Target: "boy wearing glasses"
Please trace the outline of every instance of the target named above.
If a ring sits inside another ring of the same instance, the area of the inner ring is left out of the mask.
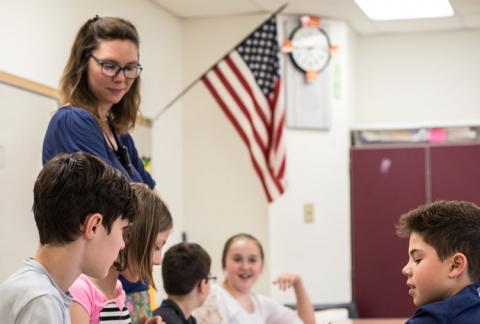
[[[215,279],[215,277],[209,277],[211,263],[211,259],[208,253],[198,244],[184,242],[172,246],[165,254],[162,263],[162,271],[163,285],[168,297],[166,298],[158,309],[154,311],[154,315],[160,315],[166,324],[197,324],[196,319],[191,315],[193,310],[203,304],[207,297],[210,290],[209,279]]]

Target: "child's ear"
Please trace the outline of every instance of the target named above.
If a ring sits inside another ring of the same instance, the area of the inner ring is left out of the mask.
[[[84,222],[82,231],[86,238],[89,239],[93,239],[98,229],[98,227],[102,225],[103,216],[99,213],[95,213],[88,216],[87,217]]]
[[[457,278],[468,270],[468,261],[466,257],[463,253],[459,252],[455,252],[450,258],[451,265],[450,266],[450,270],[449,277],[452,278]]]
[[[208,293],[208,284],[209,286],[207,279],[201,279],[199,283],[198,284],[198,288],[199,294],[200,294],[204,295]]]

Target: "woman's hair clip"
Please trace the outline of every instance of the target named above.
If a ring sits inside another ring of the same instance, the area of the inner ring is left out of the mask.
[[[94,16],[96,17],[89,19],[88,23],[89,22],[90,23],[93,23],[100,19],[99,15],[98,14]]]

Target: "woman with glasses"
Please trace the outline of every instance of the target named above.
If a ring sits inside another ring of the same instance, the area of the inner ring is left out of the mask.
[[[83,24],[75,39],[60,83],[61,107],[51,119],[44,139],[42,160],[44,164],[55,155],[65,152],[87,151],[101,158],[120,171],[132,182],[144,183],[154,190],[156,182],[145,169],[139,156],[133,140],[128,131],[135,127],[140,101],[140,74],[143,68],[139,62],[139,38],[136,28],[129,22],[120,18],[97,16]]]
[[[83,151],[91,153],[101,158],[124,174],[130,182],[144,183],[158,195],[153,178],[145,169],[136,149],[134,141],[128,132],[134,127],[139,109],[140,101],[140,76],[142,69],[139,59],[139,37],[134,24],[121,18],[96,16],[83,24],[76,36],[60,82],[61,108],[53,115],[44,138],[42,159],[44,164],[59,153]],[[151,283],[143,281],[136,275],[124,273],[120,278],[127,295],[127,304],[132,314],[132,322],[142,315],[151,316],[151,309],[156,308],[156,304],[149,294]]]

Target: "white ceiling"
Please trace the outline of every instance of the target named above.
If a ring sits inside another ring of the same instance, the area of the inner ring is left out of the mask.
[[[289,4],[283,13],[288,14],[306,14],[315,15],[325,18],[332,18],[346,21],[359,34],[364,35],[371,34],[453,30],[472,28],[480,28],[480,0],[450,0],[456,15],[452,17],[428,19],[422,19],[398,21],[371,21],[352,0],[290,0]],[[150,0],[174,15],[186,19],[191,18],[254,14],[272,12],[284,4],[287,0]]]

